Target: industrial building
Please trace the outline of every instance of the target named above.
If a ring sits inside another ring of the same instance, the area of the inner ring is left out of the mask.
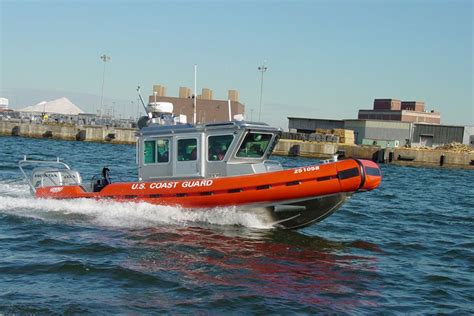
[[[289,121],[289,130],[300,133],[313,133],[318,129],[345,129],[354,131],[355,144],[375,145],[379,145],[384,142],[390,142],[395,147],[401,147],[408,145],[415,147],[428,147],[437,146],[448,143],[456,142],[474,146],[474,126],[458,126],[392,121],[351,119],[341,120],[331,120],[288,117]]]
[[[7,111],[8,109],[9,104],[9,100],[6,98],[0,98],[0,111]]]
[[[212,90],[204,87],[201,94],[196,96],[196,118],[198,123],[203,123],[229,121],[231,119],[236,115],[243,115],[245,111],[245,106],[238,101],[238,92],[235,90],[228,90],[228,100],[214,100]],[[153,95],[149,96],[149,102],[171,102],[174,107],[174,115],[186,115],[188,122],[191,122],[194,116],[194,97],[191,93],[191,89],[184,87],[179,88],[179,97],[172,97],[166,96],[166,88],[161,85],[153,85]],[[231,106],[231,113],[229,113],[229,101]]]
[[[373,110],[359,110],[358,119],[349,119],[341,120],[288,117],[289,121],[289,130],[294,132],[310,134],[319,129],[339,129],[354,130],[355,144],[378,145],[389,142],[395,147],[408,145],[414,147],[433,147],[454,142],[474,146],[474,126],[440,125],[440,112],[426,111],[424,101],[402,101],[394,99],[374,99]]]
[[[419,123],[440,124],[441,117],[439,112],[432,111],[428,112],[425,108],[425,103],[421,101],[402,101],[394,99],[375,99],[374,101],[372,110],[359,110],[358,119],[373,120],[395,121]]]
[[[393,141],[393,147],[399,147],[411,144],[411,135],[412,123],[392,121],[364,120],[344,120],[344,129],[354,130],[355,144],[378,145],[382,141]]]
[[[289,121],[289,131],[294,131],[300,133],[314,133],[316,129],[344,129],[344,120],[319,119],[303,118],[292,117],[288,117]]]
[[[410,131],[411,123],[404,122],[388,121],[370,120],[346,119],[348,120],[315,119],[288,117],[289,121],[289,130],[301,133],[313,133],[318,129],[325,129],[329,130],[334,129],[344,129],[354,131],[354,136],[355,144],[365,144],[372,145],[377,143],[377,141],[394,141],[399,146],[403,146],[410,142],[411,136]]]
[[[464,133],[465,126],[434,125],[426,124],[414,124],[412,142],[413,146],[430,147],[455,142],[459,143],[463,143]]]
[[[474,126],[465,126],[464,128],[463,141],[462,143],[464,144],[468,144],[474,147]]]

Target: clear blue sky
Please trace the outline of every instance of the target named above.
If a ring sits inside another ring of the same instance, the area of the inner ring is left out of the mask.
[[[198,89],[205,87],[213,89],[215,98],[227,98],[227,89],[236,89],[247,109],[247,117],[257,118],[260,89],[260,75],[257,66],[267,59],[268,70],[264,76],[263,121],[287,128],[287,116],[326,118],[355,118],[359,108],[372,108],[373,98],[393,98],[425,101],[429,109],[441,111],[443,124],[474,124],[473,85],[473,2],[460,0],[430,1],[357,1],[60,1],[1,1],[1,95],[10,97],[13,108],[43,101],[35,98],[35,92],[45,98],[62,94],[86,110],[92,110],[92,101],[80,98],[81,94],[96,95],[91,98],[100,102],[103,64],[98,57],[105,52],[113,59],[107,64],[105,88],[106,99],[116,98],[120,112],[136,97],[135,88],[140,82],[144,96],[151,93],[153,84],[165,85],[169,96],[177,96],[179,86],[193,87],[193,65],[198,64]]]

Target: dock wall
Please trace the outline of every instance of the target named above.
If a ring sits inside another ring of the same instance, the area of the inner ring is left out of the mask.
[[[37,138],[46,138],[98,142],[107,142],[129,144],[134,144],[136,140],[135,134],[137,130],[133,129],[86,125],[82,126],[64,125],[54,125],[18,122],[16,121],[0,121],[0,135],[7,136],[17,136]]]
[[[345,158],[355,158],[372,160],[381,163],[391,163],[401,165],[445,166],[450,167],[457,167],[470,169],[474,169],[474,152],[469,153],[440,150],[422,150],[414,148],[400,148],[382,149],[377,146],[367,146],[347,145],[327,143],[319,143],[295,140],[289,140],[281,139],[274,150],[274,154],[283,156],[290,155],[325,159],[330,157],[338,151],[342,152]],[[294,146],[298,146],[296,151]]]
[[[381,148],[365,146],[345,145],[332,143],[321,143],[305,141],[281,139],[275,148],[274,154],[283,156],[288,155],[294,146],[299,146],[299,152],[298,156],[316,158],[321,158],[325,159],[330,158],[338,151],[344,151],[344,157],[351,157],[363,159],[368,159],[372,160],[379,150]]]
[[[474,152],[467,153],[437,150],[423,150],[411,148],[402,148],[382,149],[376,146],[361,146],[293,140],[281,139],[275,148],[274,154],[286,156],[290,155],[326,159],[331,157],[338,151],[342,152],[345,158],[355,158],[371,160],[382,163],[391,163],[403,165],[419,165],[457,167],[474,169]],[[0,121],[0,135],[7,136],[17,136],[39,138],[47,138],[68,140],[130,144],[136,144],[136,129],[120,128],[86,125],[87,126],[53,125],[24,122],[9,120],[11,121]]]
[[[474,152],[468,153],[454,152],[439,150],[420,150],[408,148],[397,148],[393,150],[394,163],[401,164],[412,164],[421,163],[426,164],[439,165],[441,160],[443,159],[445,165],[470,165],[474,168],[474,165],[471,165],[474,161]],[[404,161],[399,158],[407,157],[414,158],[412,161]],[[440,157],[444,156],[444,158]]]
[[[299,151],[298,156],[306,157],[325,158],[333,157],[332,156],[337,150],[337,145],[330,143],[325,143],[309,142],[297,140],[290,140],[280,139],[274,150],[274,154],[286,156],[292,150],[293,146],[299,146]]]

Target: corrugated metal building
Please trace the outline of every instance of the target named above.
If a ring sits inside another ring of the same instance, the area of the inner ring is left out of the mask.
[[[425,124],[415,124],[413,133],[412,142],[412,146],[422,146],[431,147],[454,142],[463,143],[464,130],[464,126],[433,125]]]
[[[362,144],[363,139],[380,140],[385,140],[389,141],[393,140],[397,140],[400,146],[404,146],[410,139],[410,131],[412,123],[407,122],[391,121],[363,120],[345,120],[344,129],[354,130],[355,142],[357,144]]]
[[[420,146],[430,147],[455,142],[457,142],[474,146],[474,126],[458,126],[417,123],[394,121],[372,120],[363,120],[359,119],[349,120],[332,120],[301,118],[288,117],[290,130],[296,130],[301,133],[314,133],[317,128],[326,129],[331,129],[340,128],[354,131],[355,143],[362,144],[364,139],[371,140],[398,141],[400,147],[409,144],[415,147]]]
[[[404,146],[410,138],[410,128],[412,124],[408,122],[390,121],[368,120],[338,120],[318,119],[302,118],[288,117],[289,121],[289,130],[295,130],[300,133],[314,133],[316,129],[341,129],[354,130],[355,144],[362,144],[363,139],[382,140],[395,140],[399,141],[400,146]]]
[[[289,121],[289,131],[295,130],[300,133],[314,133],[316,129],[344,129],[344,121],[342,120],[318,119],[304,118],[288,117]]]
[[[465,126],[464,129],[463,144],[474,146],[474,126]]]

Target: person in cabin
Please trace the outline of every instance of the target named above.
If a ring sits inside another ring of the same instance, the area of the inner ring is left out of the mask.
[[[160,154],[159,152],[158,156],[159,154],[158,161],[159,162],[166,162],[170,161],[167,159],[169,159],[169,155],[168,151],[164,151],[164,152]]]
[[[257,144],[253,144],[250,148],[250,152],[252,156],[259,157],[263,155],[263,152],[261,148],[261,145],[256,143]]]
[[[217,152],[217,159],[219,160],[223,160],[225,156],[227,149],[225,145],[223,143],[222,145],[218,147]]]
[[[194,148],[191,152],[190,156],[190,160],[197,160],[197,148]]]
[[[186,147],[182,146],[179,146],[178,149],[178,153],[177,160],[180,161],[185,161],[186,159]]]
[[[225,144],[220,144],[222,145],[216,144],[213,145],[213,146],[209,148],[209,160],[212,161],[219,161],[224,159],[227,150]]]

